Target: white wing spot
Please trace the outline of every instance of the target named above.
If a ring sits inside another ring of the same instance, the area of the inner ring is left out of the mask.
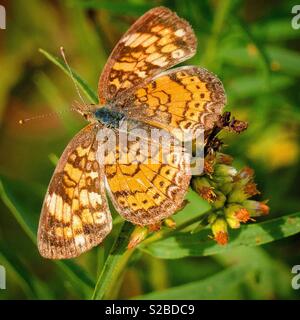
[[[56,196],[57,195],[53,194],[50,196],[51,198],[49,201],[49,211],[51,215],[55,215],[56,200]]]
[[[63,212],[63,199],[59,196],[57,196],[56,199],[56,218],[59,222],[60,221],[62,220]]]
[[[128,38],[126,37],[125,47],[126,46],[132,45],[130,44],[134,42],[132,41],[135,41],[140,35],[140,33],[135,33],[131,35],[130,34]]]
[[[177,31],[176,29],[175,35],[178,37],[182,37],[187,33],[182,29],[178,29]]]
[[[102,204],[102,200],[100,195],[99,194],[94,192],[90,192],[89,195],[89,199],[91,204],[93,208],[96,208],[98,203],[100,205]]]
[[[162,57],[160,58],[159,58],[153,61],[151,61],[152,64],[157,65],[161,67],[163,67],[167,65],[168,64],[168,60],[167,62],[166,57]],[[173,51],[172,55],[173,57],[173,53],[174,53]],[[177,49],[175,52],[178,51]]]
[[[93,171],[89,173],[89,176],[93,179],[97,178],[99,174],[96,172]]]
[[[48,194],[46,200],[46,205],[49,207],[50,202],[51,198],[50,194]]]
[[[138,71],[137,74],[140,78],[145,78],[147,75],[145,71]]]
[[[75,245],[78,247],[83,247],[85,244],[85,239],[83,235],[76,235],[74,239],[75,241]]]
[[[104,212],[97,212],[93,214],[95,223],[99,224],[103,224],[105,221],[106,217]]]
[[[86,189],[82,189],[80,193],[80,201],[81,205],[86,206],[90,205],[89,204],[89,202],[88,193]]]

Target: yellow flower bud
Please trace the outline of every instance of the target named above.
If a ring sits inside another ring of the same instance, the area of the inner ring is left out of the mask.
[[[227,225],[226,221],[222,218],[217,218],[214,222],[211,227],[214,237],[215,241],[219,244],[222,245],[226,245],[228,242],[228,236]]]
[[[165,226],[169,228],[174,229],[176,228],[176,221],[175,223],[174,219],[170,218],[166,218],[164,221]]]
[[[236,211],[240,210],[242,207],[238,205],[230,205],[229,207],[225,208],[224,213],[225,213],[225,217],[228,224],[231,228],[236,229],[240,227],[240,222],[236,216],[236,214],[235,216]]]
[[[148,233],[149,232],[147,227],[142,227],[136,226],[130,237],[129,242],[127,248],[130,249],[134,248],[135,247],[140,243],[147,237]]]
[[[232,220],[236,219],[239,223],[242,222],[244,223],[250,220],[250,214],[248,210],[241,205],[237,204],[231,204],[224,210],[226,218],[228,218],[234,227],[238,228],[237,227],[238,224],[235,221],[235,224]]]

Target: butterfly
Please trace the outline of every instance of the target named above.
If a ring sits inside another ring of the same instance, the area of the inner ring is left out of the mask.
[[[114,206],[122,217],[134,224],[143,226],[155,224],[175,213],[182,204],[190,182],[190,163],[181,145],[177,143],[178,137],[166,143],[147,135],[154,128],[170,133],[175,129],[195,131],[200,128],[210,131],[218,119],[226,102],[225,94],[221,81],[214,75],[205,69],[195,66],[186,66],[169,69],[175,65],[193,56],[196,51],[197,42],[196,37],[189,23],[179,17],[172,11],[164,7],[157,7],[147,12],[135,22],[119,41],[108,59],[100,78],[98,87],[99,105],[77,107],[78,110],[90,123],[74,137],[63,152],[52,177],[43,204],[38,231],[38,248],[41,255],[46,258],[57,259],[73,258],[101,243],[112,229],[112,219],[106,196],[106,189]],[[113,150],[107,147],[103,153],[105,139],[99,138],[99,132],[108,130],[108,136],[114,135],[116,146]],[[120,143],[122,134],[128,137],[136,129],[143,132],[125,146]],[[155,145],[154,157],[157,163],[148,162],[147,148],[150,144]],[[127,129],[121,130],[119,124],[127,122]]]

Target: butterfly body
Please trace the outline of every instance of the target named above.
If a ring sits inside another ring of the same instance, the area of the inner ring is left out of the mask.
[[[199,129],[210,131],[219,119],[226,100],[224,89],[221,82],[215,75],[204,69],[196,66],[187,66],[171,69],[170,68],[193,56],[196,51],[196,37],[189,23],[167,8],[159,7],[147,12],[133,24],[120,40],[109,58],[99,79],[98,92],[100,106],[78,106],[78,112],[91,122],[72,139],[61,156],[49,185],[42,208],[38,232],[38,248],[43,257],[54,259],[62,259],[76,257],[102,242],[112,229],[112,219],[106,197],[106,188],[115,208],[124,219],[141,226],[153,225],[175,213],[182,205],[190,183],[191,175],[189,156],[182,145],[177,139],[170,139],[166,142],[151,134],[156,128],[175,137],[174,130],[190,130],[193,135]],[[102,130],[107,130],[114,143],[113,147],[106,148],[105,139],[101,139]],[[120,143],[125,133],[126,144]]]
[[[108,107],[104,106],[104,107],[99,108],[94,111],[94,118],[101,123],[106,126],[110,128],[115,128],[119,127],[121,121],[125,119],[125,115],[123,113],[116,111],[115,111]]]

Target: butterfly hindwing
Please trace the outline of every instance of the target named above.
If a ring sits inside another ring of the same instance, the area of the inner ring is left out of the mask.
[[[129,142],[124,146],[117,144],[116,153],[112,155],[108,153],[105,158],[105,173],[111,197],[114,204],[121,216],[135,224],[142,225],[149,225],[154,224],[171,215],[181,206],[188,188],[190,179],[190,168],[187,154],[181,145],[176,145],[176,139],[169,137],[170,139],[164,143],[160,142],[153,137],[150,137],[152,127],[142,123],[136,123],[133,121],[128,121],[128,127],[127,139]],[[132,136],[133,128],[138,130],[136,137]],[[120,132],[116,130],[116,135],[120,135]]]
[[[212,128],[221,115],[223,108],[226,103],[226,95],[222,83],[216,76],[205,69],[194,66],[185,66],[169,70],[157,76],[144,87],[137,89],[132,97],[131,102],[125,105],[122,110],[126,115],[137,120],[145,122],[155,127],[162,128],[168,131],[177,130],[188,131],[192,134],[198,129],[208,130]]]
[[[132,88],[148,81],[154,76],[163,71],[189,58],[195,54],[196,50],[196,38],[192,29],[186,21],[178,17],[175,13],[168,9],[163,7],[159,7],[151,10],[146,13],[135,22],[120,40],[114,49],[108,60],[100,78],[98,89],[100,104],[104,104],[112,100],[117,100],[125,97]]]
[[[63,153],[56,168],[50,183],[44,202],[41,215],[38,232],[38,247],[41,255],[47,258],[60,259],[75,257],[88,250],[102,241],[110,231],[112,226],[112,221],[105,195],[103,169],[100,167],[96,157],[98,146],[96,139],[96,135],[98,128],[98,124],[90,124],[78,133],[71,141]]]

